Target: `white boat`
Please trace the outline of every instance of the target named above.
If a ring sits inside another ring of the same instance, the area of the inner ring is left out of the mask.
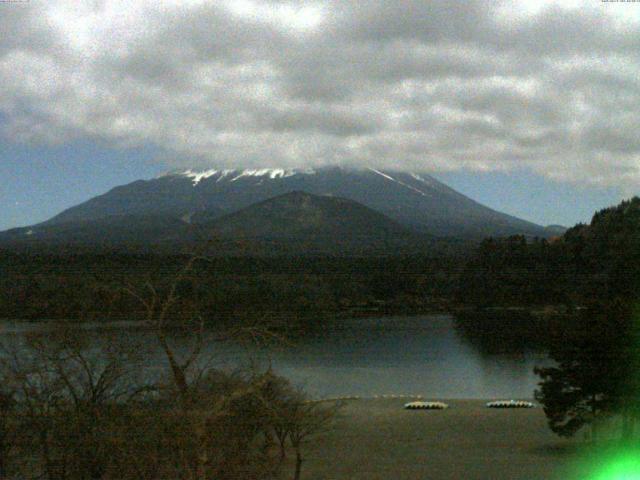
[[[429,410],[433,409],[437,410],[449,408],[447,404],[442,402],[438,402],[412,401],[414,402],[409,402],[404,405],[404,409],[418,410],[422,410],[424,409]]]
[[[487,403],[485,407],[492,408],[532,408],[536,406],[531,402],[526,401],[508,400],[499,400],[497,401],[492,401]]]

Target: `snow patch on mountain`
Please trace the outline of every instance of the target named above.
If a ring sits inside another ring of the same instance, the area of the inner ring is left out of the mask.
[[[231,169],[224,169],[226,170],[222,170],[220,176],[217,178],[216,183],[219,182],[225,178],[233,173],[234,173],[235,170]]]
[[[415,179],[431,187],[436,187],[438,186],[438,182],[436,182],[432,179],[430,178],[426,179],[418,174],[414,173],[410,173],[411,176]]]
[[[384,177],[389,180],[399,184],[425,197],[430,196],[428,193],[426,193],[419,189],[399,180],[394,178],[389,175],[375,169],[371,168],[368,169],[372,171],[375,173]]]
[[[384,173],[373,168],[369,168],[369,170],[388,179],[389,180],[396,182],[396,180],[390,176]]]
[[[267,176],[271,179],[280,178],[284,178],[292,176],[299,172],[293,169],[245,169],[239,174],[231,180],[231,182],[235,181],[243,177],[262,177]]]
[[[218,170],[213,169],[197,172],[190,169],[182,173],[181,175],[192,178],[194,187],[204,179],[208,178],[218,173]]]
[[[216,183],[221,181],[226,178],[231,177],[229,181],[233,182],[245,177],[266,177],[270,179],[286,178],[298,174],[313,174],[316,172],[312,169],[295,169],[273,168],[264,168],[262,169],[246,169],[242,170],[236,169],[227,169],[221,170],[215,169],[211,169],[200,171],[189,169],[178,174],[179,175],[191,178],[194,186],[198,185],[202,180],[218,175]]]

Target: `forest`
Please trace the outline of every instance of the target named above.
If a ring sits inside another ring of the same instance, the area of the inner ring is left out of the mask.
[[[461,261],[456,257],[415,256],[411,257],[331,258],[283,257],[198,258],[188,276],[181,281],[180,290],[185,301],[195,302],[199,311],[211,324],[251,317],[272,317],[285,316],[291,318],[328,315],[357,316],[369,314],[412,313],[443,310],[457,288],[455,276]],[[95,254],[71,255],[0,252],[0,318],[35,320],[59,319],[72,320],[96,320],[135,319],[141,316],[140,305],[127,292],[127,287],[149,283],[165,286],[192,256],[186,255],[165,256],[124,254],[116,252]]]

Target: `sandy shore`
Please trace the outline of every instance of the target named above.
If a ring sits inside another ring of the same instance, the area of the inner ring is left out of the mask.
[[[521,480],[571,479],[569,470],[581,440],[563,440],[549,431],[542,409],[488,409],[482,400],[445,400],[450,406],[448,410],[432,411],[409,411],[403,409],[403,404],[410,399],[363,399],[348,401],[331,430],[317,437],[305,447],[306,459],[302,472],[304,480],[377,480],[415,480],[419,479],[438,480],[474,479],[483,480]]]

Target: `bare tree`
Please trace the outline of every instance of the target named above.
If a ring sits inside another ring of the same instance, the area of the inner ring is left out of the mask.
[[[199,256],[193,255],[170,281],[166,293],[161,292],[150,280],[145,281],[141,289],[128,284],[126,291],[140,302],[144,308],[145,314],[144,322],[151,328],[167,360],[171,371],[173,381],[182,405],[186,408],[189,401],[189,374],[203,348],[204,323],[201,316],[192,312],[190,318],[185,318],[184,309],[176,314],[182,325],[175,322],[170,322],[179,299],[178,290],[179,285],[184,281],[192,271],[193,267]],[[193,320],[197,320],[197,326],[194,332],[195,340],[191,349],[182,358],[170,344],[167,331],[172,327],[189,327],[193,325]]]
[[[6,350],[2,357],[2,379],[4,384],[9,386],[15,393],[18,413],[21,423],[18,428],[22,431],[19,435],[21,451],[21,455],[26,456],[28,451],[39,460],[39,465],[30,465],[29,470],[39,469],[38,475],[47,478],[55,478],[60,462],[52,448],[53,438],[55,413],[63,396],[63,384],[55,372],[50,366],[40,362],[38,356],[30,352],[26,354],[18,351],[19,347]]]
[[[327,402],[309,400],[301,390],[296,388],[286,379],[276,375],[270,369],[255,380],[265,413],[268,418],[269,426],[278,442],[279,454],[279,462],[278,467],[282,466],[286,458],[287,442],[292,446],[295,456],[295,464],[294,479],[299,480],[303,461],[303,447],[306,441],[315,435],[320,433],[330,426],[340,408],[342,408],[342,403],[337,401]]]
[[[195,450],[185,450],[184,460],[194,479],[205,479],[212,470],[217,478],[223,478],[239,466],[248,467],[256,457],[248,458],[248,453],[253,451],[251,443],[266,427],[259,415],[248,422],[247,417],[256,413],[254,388],[246,384],[225,396],[208,390],[202,381],[211,367],[202,358],[205,341],[230,341],[247,340],[255,344],[280,338],[260,326],[248,325],[228,329],[213,336],[210,331],[205,340],[205,322],[194,302],[185,300],[179,293],[193,279],[196,262],[207,260],[202,254],[193,254],[175,274],[167,278],[163,288],[148,279],[140,286],[127,285],[126,291],[142,305],[145,313],[144,323],[151,329],[168,363],[171,379],[181,411],[183,425],[188,427],[194,440]],[[189,347],[181,350],[173,346],[170,340],[170,331],[181,328],[191,339]],[[227,452],[226,459],[235,463],[235,468],[216,456],[216,452]],[[235,430],[243,424],[248,430],[241,432]],[[227,429],[215,430],[226,421]],[[233,442],[239,442],[232,452]],[[202,250],[206,251],[209,242]],[[233,418],[235,422],[228,423]]]
[[[296,458],[295,463],[294,480],[300,479],[303,460],[302,449],[305,442],[311,437],[323,431],[328,427],[335,417],[337,412],[341,407],[341,403],[334,403],[327,405],[322,402],[307,401],[301,393],[297,402],[294,402],[289,411],[290,419],[289,439],[294,450]]]
[[[60,327],[55,332],[29,335],[19,352],[15,349],[3,359],[3,381],[14,389],[17,406],[22,422],[23,437],[30,436],[38,447],[36,451],[40,459],[41,475],[47,478],[80,478],[101,479],[106,472],[111,454],[110,445],[113,437],[110,426],[122,405],[142,390],[133,380],[138,369],[132,352],[109,345],[98,347],[89,344],[80,337],[80,332]]]

